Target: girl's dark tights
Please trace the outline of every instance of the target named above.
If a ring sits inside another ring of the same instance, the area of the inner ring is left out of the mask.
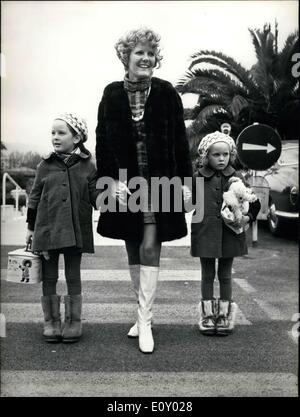
[[[74,249],[69,249],[63,251],[65,265],[65,273],[66,281],[67,285],[68,295],[77,295],[81,294],[81,277],[80,270],[82,254]],[[53,250],[54,251],[49,251],[50,259],[46,260],[42,256],[42,273],[43,277],[42,284],[42,290],[44,296],[56,294],[56,287],[58,278],[59,256],[60,252]]]
[[[204,300],[209,300],[213,299],[214,293],[214,288],[213,288],[216,271],[215,264],[215,258],[202,258],[201,256],[200,260],[201,264],[202,276],[201,286],[202,298]],[[231,301],[232,295],[232,287],[231,276],[232,270],[233,258],[218,258],[218,270],[217,272],[220,285],[220,299],[225,300]]]

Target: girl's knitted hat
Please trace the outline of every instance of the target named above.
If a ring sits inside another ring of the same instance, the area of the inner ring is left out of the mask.
[[[228,144],[229,146],[230,153],[235,152],[236,150],[236,146],[234,140],[230,136],[225,134],[218,131],[215,131],[215,132],[208,134],[202,138],[202,139],[198,147],[198,151],[199,155],[203,158],[207,156],[210,147],[214,144],[218,142],[224,142]]]
[[[56,118],[64,121],[72,128],[73,128],[80,138],[82,143],[86,142],[88,137],[88,131],[87,124],[85,120],[74,113],[63,113],[56,117]]]

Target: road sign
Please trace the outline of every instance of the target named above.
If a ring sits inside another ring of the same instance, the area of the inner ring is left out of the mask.
[[[247,167],[254,170],[265,170],[271,167],[278,159],[281,153],[281,139],[278,133],[274,129],[269,126],[264,124],[254,123],[254,124],[245,128],[240,134],[237,139],[237,151],[240,161]]]
[[[267,220],[269,211],[269,191],[270,189],[268,181],[263,177],[258,175],[253,175],[247,179],[247,182],[250,186],[260,201],[261,205],[261,207],[257,217],[257,220]]]

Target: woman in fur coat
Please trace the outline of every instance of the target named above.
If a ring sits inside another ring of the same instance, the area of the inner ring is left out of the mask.
[[[155,296],[159,271],[161,242],[181,238],[188,233],[183,209],[177,213],[171,203],[169,212],[163,212],[161,205],[156,211],[151,204],[150,193],[151,177],[168,178],[179,177],[183,183],[184,177],[192,177],[192,169],[183,116],[183,109],[180,97],[173,86],[168,82],[152,76],[155,67],[159,67],[162,58],[159,47],[160,36],[148,28],[143,28],[129,32],[120,39],[115,46],[117,54],[125,69],[124,80],[111,83],[105,89],[98,110],[98,122],[96,130],[96,154],[98,178],[109,177],[114,180],[113,194],[117,202],[115,210],[108,210],[101,212],[97,230],[99,234],[107,237],[125,240],[131,279],[138,303],[138,320],[128,333],[128,337],[139,337],[139,349],[144,353],[152,353],[154,344],[151,328],[151,309]],[[128,199],[135,190],[131,189],[129,182],[134,176],[146,180],[147,188],[142,197],[147,203],[145,208],[136,212],[121,210],[122,206],[128,206]],[[185,185],[180,190],[180,198],[189,199],[191,192]],[[120,170],[126,170],[127,181],[121,181]],[[170,202],[173,196],[171,192]]]

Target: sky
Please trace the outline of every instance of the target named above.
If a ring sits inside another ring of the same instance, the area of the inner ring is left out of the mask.
[[[114,45],[124,32],[143,26],[148,26],[160,34],[163,58],[161,68],[155,71],[154,75],[167,80],[175,84],[182,77],[188,66],[191,54],[201,50],[213,50],[224,53],[234,58],[249,70],[255,62],[255,55],[248,28],[262,28],[264,23],[271,23],[272,28],[277,18],[279,31],[278,48],[282,48],[288,35],[298,29],[298,1],[237,1],[223,1],[1,1],[1,137],[9,152],[14,150],[38,152],[42,155],[51,151],[51,127],[53,119],[61,112],[74,112],[87,119],[89,134],[87,147],[94,155],[98,104],[101,99],[104,87],[110,82],[124,79],[124,69],[115,52]]]

